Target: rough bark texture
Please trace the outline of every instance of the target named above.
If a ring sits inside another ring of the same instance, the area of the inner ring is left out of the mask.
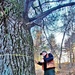
[[[21,23],[15,22],[15,23],[11,25],[9,20],[9,22],[8,22],[7,20],[7,28],[5,28],[4,24],[3,23],[0,27],[0,42],[2,46],[2,48],[0,50],[0,55],[1,53],[0,60],[0,75],[33,75],[35,74],[34,69],[35,71],[34,66],[34,62],[33,58],[34,60],[33,51],[33,44],[31,34],[29,30],[26,30],[23,28],[24,27],[19,24]],[[7,30],[8,33],[5,33],[5,29],[8,29]]]
[[[30,29],[26,27],[26,22],[28,22],[28,18],[26,17],[24,20],[24,24],[21,22],[23,22],[22,17],[19,17],[18,15],[18,18],[16,18],[17,15],[15,14],[20,11],[17,11],[18,10],[18,7],[16,11],[15,8],[16,9],[14,5],[13,5],[13,1],[11,4],[9,1],[5,2],[6,0],[5,1],[3,0],[1,3],[2,6],[0,7],[3,14],[2,16],[2,20],[0,16],[0,18],[1,22],[0,20],[0,46],[1,44],[0,51],[0,75],[35,75],[34,61],[34,57],[33,42],[32,37],[30,31]],[[8,9],[11,9],[9,10],[8,10],[8,14],[6,13],[5,12],[6,9],[3,9],[6,7]],[[18,14],[21,15],[23,14],[21,13]],[[15,10],[16,13],[14,13]],[[19,9],[20,10],[22,8]],[[14,9],[13,7],[14,6]]]

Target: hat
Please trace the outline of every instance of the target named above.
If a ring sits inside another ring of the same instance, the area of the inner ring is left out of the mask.
[[[43,51],[39,54],[42,55],[42,53],[45,53],[43,52],[48,53],[45,51]]]

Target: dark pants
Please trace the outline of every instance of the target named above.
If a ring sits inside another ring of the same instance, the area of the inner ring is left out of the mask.
[[[44,75],[55,75],[55,69],[50,69],[45,71],[44,70]]]

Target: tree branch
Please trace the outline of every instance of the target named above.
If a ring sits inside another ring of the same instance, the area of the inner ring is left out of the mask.
[[[41,6],[48,3],[56,2],[60,2],[61,0],[57,0],[59,1],[46,1],[43,3],[41,3]],[[39,6],[40,5],[36,6],[33,8],[38,8]],[[66,0],[63,0],[64,1]]]
[[[35,0],[24,0],[24,9],[23,16],[24,20],[26,18],[28,18],[28,13],[29,9],[32,5]]]
[[[75,5],[75,2],[70,2],[72,3],[68,3],[61,5],[59,5],[48,10],[34,17],[29,19],[30,23],[32,21],[38,22],[38,20],[41,20],[51,13],[56,10],[64,7],[71,6]]]

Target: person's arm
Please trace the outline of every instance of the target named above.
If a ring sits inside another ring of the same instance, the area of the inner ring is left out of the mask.
[[[36,61],[35,59],[35,63],[37,63],[39,65],[43,65],[44,61],[43,60],[41,61]]]
[[[53,60],[54,58],[52,54],[50,52],[48,55],[48,58],[44,57],[45,62],[48,62]]]
[[[44,64],[41,62],[36,63],[39,65],[40,65]]]

